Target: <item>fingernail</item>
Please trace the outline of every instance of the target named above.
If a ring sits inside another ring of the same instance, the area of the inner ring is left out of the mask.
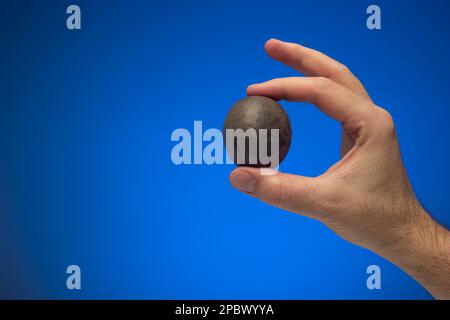
[[[256,185],[256,179],[250,174],[244,171],[240,171],[234,175],[233,176],[231,180],[232,185],[237,189],[243,192],[252,193],[256,192],[255,191]]]

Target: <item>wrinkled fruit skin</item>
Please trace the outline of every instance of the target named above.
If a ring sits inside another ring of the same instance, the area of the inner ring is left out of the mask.
[[[227,144],[226,129],[242,129],[245,131],[250,128],[256,129],[258,139],[258,151],[259,149],[259,129],[267,129],[269,134],[267,140],[269,155],[271,154],[270,148],[271,142],[271,129],[279,129],[279,165],[283,161],[289,150],[292,137],[292,133],[290,121],[287,114],[280,104],[274,100],[266,97],[258,96],[251,96],[239,100],[229,111],[225,120],[223,130],[224,143],[227,147],[227,151],[230,158],[239,166],[262,167],[271,167],[271,164],[261,164],[258,153],[257,163],[249,163],[249,149],[248,140],[245,146],[245,163],[237,163],[238,156],[237,147],[237,138],[234,138],[234,153]]]

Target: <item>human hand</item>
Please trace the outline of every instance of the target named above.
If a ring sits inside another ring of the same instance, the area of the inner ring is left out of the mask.
[[[342,124],[341,159],[320,176],[312,178],[278,172],[274,175],[261,175],[258,168],[239,167],[230,174],[230,181],[235,188],[272,205],[319,220],[345,239],[375,252],[395,263],[418,280],[437,298],[450,299],[450,238],[448,230],[438,225],[424,210],[416,198],[403,165],[394,124],[391,116],[386,110],[374,104],[361,83],[344,65],[317,51],[295,44],[272,39],[267,42],[265,47],[268,54],[273,58],[292,67],[306,76],[274,79],[264,83],[248,86],[247,95],[261,95],[283,100],[313,103],[323,112]]]

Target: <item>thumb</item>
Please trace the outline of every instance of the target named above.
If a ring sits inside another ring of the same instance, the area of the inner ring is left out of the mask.
[[[261,174],[261,169],[245,167],[239,167],[230,174],[230,181],[233,187],[243,192],[274,206],[296,213],[318,219],[321,215],[320,205],[319,184],[317,178],[311,178],[277,172],[272,175],[265,175]]]

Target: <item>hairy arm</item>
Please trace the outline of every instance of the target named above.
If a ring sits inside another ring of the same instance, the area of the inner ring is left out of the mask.
[[[398,266],[424,286],[435,298],[440,299],[450,300],[450,234],[449,230],[434,221],[423,209],[419,208],[421,219],[412,224],[405,234],[403,238],[387,247],[382,249],[378,253]]]

